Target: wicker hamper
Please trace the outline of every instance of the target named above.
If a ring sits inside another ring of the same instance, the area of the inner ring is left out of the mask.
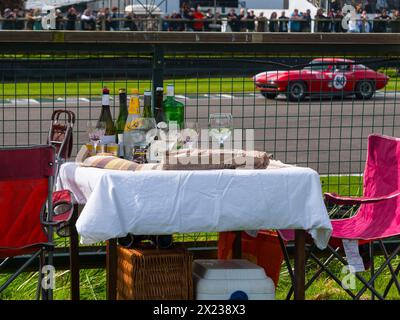
[[[117,300],[193,300],[192,266],[193,259],[186,249],[129,249],[119,246],[118,251],[117,293]]]

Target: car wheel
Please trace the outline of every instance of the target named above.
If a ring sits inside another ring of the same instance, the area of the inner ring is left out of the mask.
[[[356,84],[356,87],[355,94],[358,99],[362,99],[364,100],[371,99],[373,96],[375,92],[375,87],[373,82],[372,81],[368,81],[364,80],[366,81],[361,81]]]
[[[290,101],[303,101],[306,95],[306,85],[302,82],[291,82],[288,87],[287,96]]]
[[[271,92],[265,92],[261,91],[261,93],[265,98],[270,99],[275,99],[277,97],[277,93]]]

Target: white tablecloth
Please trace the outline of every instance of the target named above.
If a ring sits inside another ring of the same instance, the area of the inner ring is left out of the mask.
[[[57,185],[57,189],[68,189],[72,191],[78,203],[86,204],[77,222],[77,228],[82,243],[89,244],[123,236],[128,233],[137,234],[170,234],[175,233],[273,229],[303,229],[309,232],[320,249],[327,245],[332,229],[326,208],[323,201],[319,174],[310,168],[290,167],[277,169],[255,170],[214,170],[192,171],[122,171],[80,167],[74,163],[62,164]]]

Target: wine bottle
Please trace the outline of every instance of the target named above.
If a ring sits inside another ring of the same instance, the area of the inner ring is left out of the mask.
[[[106,144],[115,143],[116,141],[115,137],[116,133],[116,131],[114,123],[112,119],[110,108],[110,104],[109,89],[106,87],[104,87],[102,93],[102,104],[100,116],[98,122],[105,122],[106,124],[106,129],[104,137],[102,139],[102,144]]]
[[[167,87],[167,97],[164,101],[163,104],[163,108],[165,120],[170,128],[172,122],[176,122],[177,128],[179,129],[183,129],[184,125],[184,104],[175,100],[174,93],[174,85],[170,84]]]
[[[146,145],[146,132],[143,127],[143,119],[141,116],[140,109],[139,94],[137,89],[132,89],[132,94],[130,100],[127,120],[124,129],[123,139],[124,151],[124,155],[126,159],[130,160],[134,160],[134,156],[136,151],[142,154],[142,150]]]
[[[143,117],[146,118],[153,118],[153,114],[151,104],[151,91],[147,90],[144,93],[144,100]]]
[[[127,98],[126,91],[124,88],[120,88],[122,89],[119,89],[119,114],[115,124],[116,130],[116,137],[118,142],[119,152],[119,156],[122,157],[124,156],[123,143],[123,137],[124,129],[128,115],[127,104]]]
[[[163,88],[161,87],[157,87],[156,90],[156,94],[155,115],[156,123],[158,124],[165,121],[164,119],[163,102]]]

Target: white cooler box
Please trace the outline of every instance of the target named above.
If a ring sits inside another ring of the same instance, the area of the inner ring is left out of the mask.
[[[206,260],[194,260],[193,265],[193,277],[196,300],[275,300],[275,289],[273,281],[266,275],[264,269],[255,264],[243,259],[221,260],[210,259]]]

